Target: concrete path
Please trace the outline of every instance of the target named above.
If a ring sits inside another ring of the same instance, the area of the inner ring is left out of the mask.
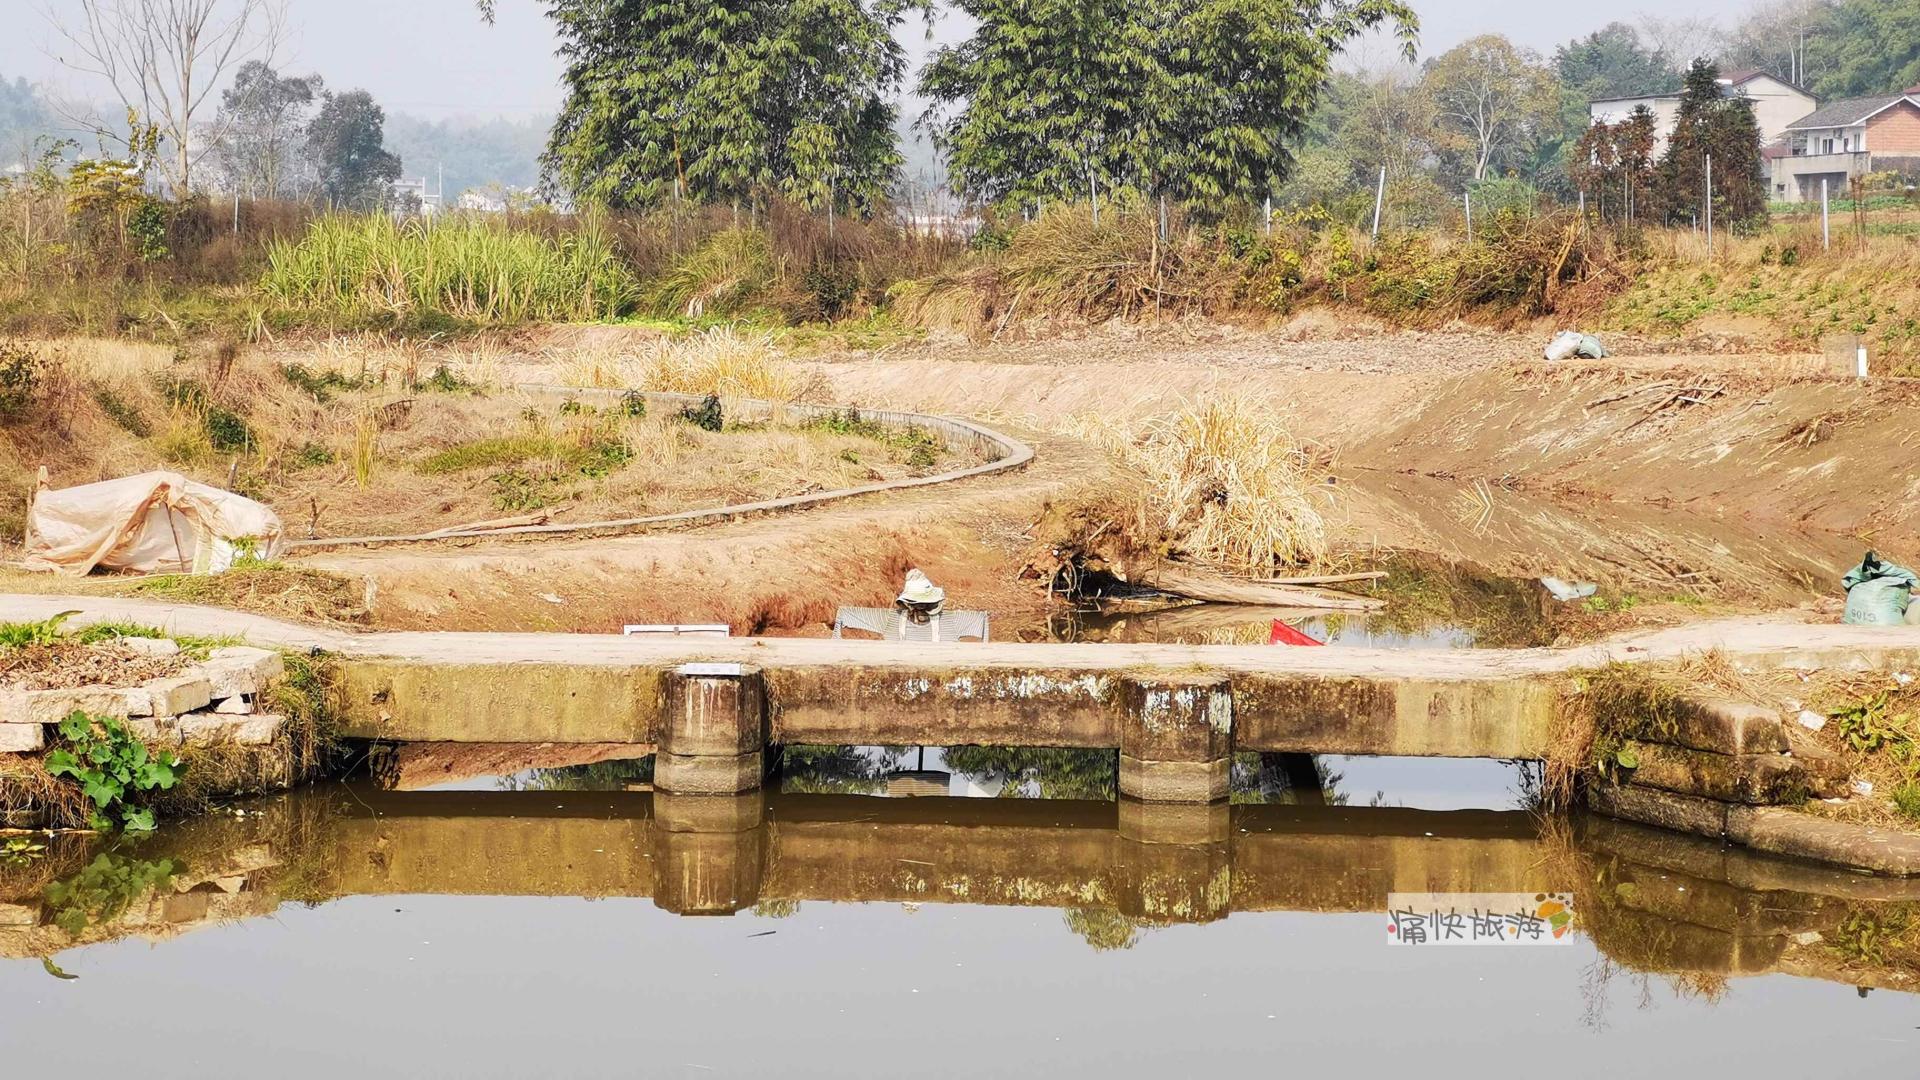
[[[961,661],[971,668],[1101,671],[1191,669],[1235,673],[1440,681],[1481,681],[1547,675],[1622,662],[1673,660],[1718,649],[1740,664],[1756,667],[1920,668],[1920,627],[1858,627],[1800,622],[1781,616],[1732,618],[1619,636],[1591,645],[1562,649],[1409,650],[1337,647],[1199,646],[1168,644],[1047,644],[925,645],[805,638],[760,638],[653,640],[584,634],[415,632],[358,633],[320,628],[218,608],[133,598],[0,594],[0,622],[39,620],[67,610],[76,612],[71,622],[132,621],[183,634],[238,636],[258,645],[322,649],[346,655],[453,664],[539,663],[613,667],[727,660],[779,667],[860,666],[870,668],[941,667]]]

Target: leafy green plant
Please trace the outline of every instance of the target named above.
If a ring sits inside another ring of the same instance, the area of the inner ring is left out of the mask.
[[[204,415],[204,424],[211,446],[217,450],[231,452],[247,452],[252,450],[256,444],[254,433],[244,419],[236,413],[221,406],[210,405]]]
[[[130,830],[144,831],[154,828],[154,811],[135,803],[141,793],[172,788],[183,770],[183,762],[169,751],[153,752],[118,720],[111,717],[94,717],[76,710],[58,724],[58,734],[68,745],[48,752],[43,766],[50,777],[69,777],[78,783],[93,805],[88,824],[95,829],[109,829],[117,823]]]
[[[478,388],[473,381],[451,370],[444,364],[439,364],[430,376],[415,383],[413,388],[417,391],[452,393],[473,392]]]
[[[1920,821],[1920,781],[1908,780],[1894,787],[1890,794],[1896,809],[1904,816],[1910,820]]]
[[[634,390],[628,390],[621,395],[617,407],[618,414],[627,418],[644,418],[646,414],[646,400],[644,395]]]

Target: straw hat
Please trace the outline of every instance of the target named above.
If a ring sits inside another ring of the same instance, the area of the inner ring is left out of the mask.
[[[943,589],[933,584],[923,572],[917,569],[911,569],[906,576],[905,585],[897,600],[901,602],[925,606],[936,605],[944,602],[945,594]]]

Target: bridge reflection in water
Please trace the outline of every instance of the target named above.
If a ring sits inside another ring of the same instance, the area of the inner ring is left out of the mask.
[[[132,935],[163,939],[212,923],[270,915],[284,902],[318,903],[345,896],[418,894],[645,898],[678,915],[782,914],[807,901],[1052,906],[1095,947],[1124,946],[1152,927],[1211,922],[1249,911],[1384,912],[1389,892],[1574,892],[1580,930],[1612,961],[1633,969],[1720,977],[1777,971],[1904,990],[1918,984],[1913,928],[1920,926],[1920,883],[1869,879],[1723,849],[1689,838],[1604,820],[1548,824],[1524,812],[1259,805],[1180,806],[1015,799],[883,799],[834,795],[672,796],[647,792],[392,792],[361,785],[335,785],[247,805],[245,817],[212,816],[175,825],[135,847],[103,849],[84,837],[59,837],[43,857],[0,865],[0,956],[34,956]]]

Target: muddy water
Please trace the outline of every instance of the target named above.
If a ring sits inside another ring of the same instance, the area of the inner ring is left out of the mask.
[[[1618,1077],[1624,1061],[1702,1075],[1907,1075],[1917,1046],[1920,889],[1741,855],[1674,836],[1599,821],[1549,827],[1513,809],[1426,810],[1362,804],[1427,801],[1409,776],[1333,762],[1291,784],[1281,762],[1237,761],[1235,804],[1196,812],[1096,801],[1101,771],[1086,761],[822,749],[791,767],[782,792],[738,800],[678,800],[646,791],[644,764],[611,762],[473,781],[484,790],[399,792],[341,783],[171,827],[137,844],[59,840],[43,856],[0,867],[0,1038],[9,1077],[71,1070],[149,1075],[1174,1076],[1241,1071]],[[1557,945],[1390,945],[1390,893],[1572,893],[1576,922]],[[1427,781],[1459,802],[1513,806],[1507,776],[1451,774]],[[940,787],[999,798],[897,797],[819,793],[835,785],[903,795]]]

